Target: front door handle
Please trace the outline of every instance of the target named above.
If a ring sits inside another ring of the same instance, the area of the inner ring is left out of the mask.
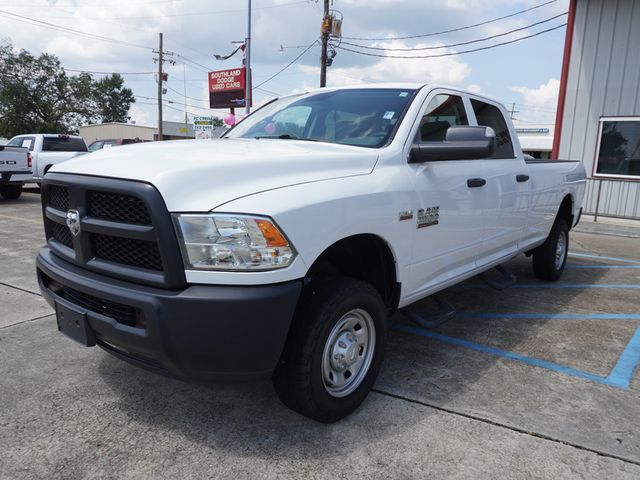
[[[484,186],[486,184],[486,180],[482,178],[472,178],[467,180],[467,184],[469,188],[473,188],[480,187]]]
[[[524,174],[520,174],[516,176],[516,181],[519,182],[524,182],[528,181],[530,177],[527,175]]]

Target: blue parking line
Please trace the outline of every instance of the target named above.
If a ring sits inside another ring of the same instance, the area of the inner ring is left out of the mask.
[[[629,259],[616,257],[611,257],[603,256],[588,254],[569,252],[568,255],[575,257],[586,258],[606,260],[615,261],[626,263],[636,264],[640,264],[640,260]]]
[[[496,348],[487,346],[426,330],[416,327],[400,324],[393,324],[391,328],[398,330],[428,338],[439,340],[447,343],[472,349],[481,352],[521,362],[533,366],[547,369],[567,375],[584,379],[602,384],[609,385],[624,389],[628,389],[628,381],[626,388],[624,381],[619,381],[617,376],[613,381],[603,376],[579,370],[552,362],[522,355]],[[621,376],[628,373],[628,369],[622,372]]]
[[[458,314],[458,317],[465,319],[479,319],[488,318],[501,319],[505,318],[510,319],[583,319],[606,320],[640,320],[640,314],[556,314],[534,313],[496,313],[474,312],[463,312]]]
[[[617,386],[624,389],[629,389],[634,373],[640,362],[640,328],[638,328],[622,353],[613,369],[607,378],[610,384]]]

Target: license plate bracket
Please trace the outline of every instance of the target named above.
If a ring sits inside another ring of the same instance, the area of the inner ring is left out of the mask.
[[[88,324],[87,317],[85,312],[63,304],[59,302],[55,302],[56,318],[59,331],[67,336],[83,345],[88,347],[96,345],[95,335]]]

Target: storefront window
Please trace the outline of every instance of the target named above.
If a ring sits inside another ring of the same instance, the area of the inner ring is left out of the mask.
[[[594,173],[594,177],[607,177],[640,179],[640,117],[626,118],[601,118],[599,146]]]

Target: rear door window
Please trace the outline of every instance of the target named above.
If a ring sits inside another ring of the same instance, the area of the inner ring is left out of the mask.
[[[512,141],[507,124],[500,110],[495,106],[475,99],[471,99],[471,103],[479,126],[486,126],[490,127],[494,130],[496,137],[496,154],[494,158],[501,159],[514,158],[515,156]]]
[[[28,149],[29,151],[33,151],[34,146],[35,142],[35,137],[16,137],[10,140],[7,144],[7,146],[19,147]]]
[[[43,142],[43,151],[73,152],[86,152],[87,150],[86,144],[82,138],[77,138],[65,136],[60,136],[58,137],[44,137]]]
[[[446,132],[450,126],[463,125],[468,125],[468,121],[463,101],[460,96],[445,94],[438,94],[431,99],[421,120],[416,140],[424,142],[441,142],[445,140]]]

